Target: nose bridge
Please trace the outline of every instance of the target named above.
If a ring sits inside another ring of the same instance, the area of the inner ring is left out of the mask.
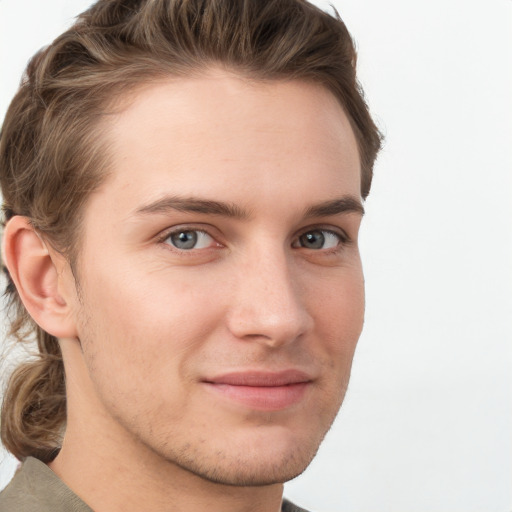
[[[293,262],[283,247],[274,247],[252,252],[244,258],[237,281],[236,294],[230,317],[230,329],[237,337],[257,339],[271,346],[277,346],[292,342],[311,327],[312,321],[302,297],[300,283],[296,281],[296,273],[293,267]]]

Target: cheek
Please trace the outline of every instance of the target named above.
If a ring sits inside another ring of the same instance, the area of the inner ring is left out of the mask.
[[[106,274],[99,273],[87,281],[86,299],[92,306],[107,330],[126,331],[133,333],[146,333],[144,345],[152,344],[162,337],[167,337],[174,332],[192,333],[195,328],[201,328],[201,322],[207,324],[210,317],[214,317],[216,302],[210,298],[211,289],[215,289],[215,284],[192,272],[179,272],[145,269],[142,273],[133,268],[124,271]],[[172,335],[172,341],[177,338]]]
[[[194,280],[163,272],[146,273],[143,278],[132,271],[115,274],[91,276],[84,291],[85,310],[89,313],[82,324],[84,350],[98,378],[103,374],[114,380],[119,388],[140,390],[161,385],[166,394],[171,385],[175,386],[181,379],[186,379],[191,370],[189,366],[192,355],[201,351],[202,346],[217,327],[221,313],[219,304],[211,298],[208,290],[213,287],[203,280],[200,291]],[[148,374],[155,378],[148,379]]]
[[[319,339],[324,340],[326,350],[328,351],[332,362],[337,361],[350,365],[355,348],[363,327],[364,319],[365,300],[363,275],[360,266],[356,266],[351,272],[342,272],[335,278],[327,279],[316,293],[310,293],[314,297],[315,323]]]

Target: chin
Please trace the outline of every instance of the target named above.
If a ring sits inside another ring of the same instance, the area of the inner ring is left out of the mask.
[[[182,468],[205,480],[218,484],[241,487],[265,486],[284,483],[300,475],[308,466],[317,452],[307,454],[298,452],[282,457],[278,460],[275,456],[265,457],[265,453],[255,457],[243,456],[231,461],[221,456],[218,461],[214,461],[198,463],[200,461],[182,461],[178,463]]]
[[[271,436],[256,432],[238,439],[234,436],[218,444],[210,442],[194,444],[193,448],[189,445],[178,453],[162,454],[167,461],[203,479],[220,484],[234,486],[264,486],[284,483],[300,475],[309,465],[316,454],[325,432],[320,436],[316,433],[305,436],[284,435],[283,431]],[[207,444],[208,450],[203,451]]]

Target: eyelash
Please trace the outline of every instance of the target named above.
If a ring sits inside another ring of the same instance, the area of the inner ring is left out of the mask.
[[[348,237],[345,232],[338,231],[320,226],[315,227],[309,227],[297,236],[296,240],[300,243],[300,239],[306,235],[314,233],[323,233],[325,243],[330,235],[334,237],[339,241],[334,247],[330,248],[326,248],[316,249],[317,253],[321,251],[325,254],[329,254],[334,253],[338,251],[347,245],[350,241]],[[299,246],[295,248],[310,249],[307,247]],[[295,241],[292,245],[294,248]],[[324,236],[327,234],[329,236]]]
[[[341,230],[339,231],[320,226],[310,226],[295,237],[292,243],[293,248],[309,250],[309,248],[299,245],[294,245],[304,236],[316,232],[324,233],[337,238],[339,242],[335,247],[324,249],[310,249],[316,252],[321,252],[327,254],[335,253],[352,242],[347,234]],[[167,242],[171,236],[183,233],[201,233],[211,238],[220,247],[224,247],[221,243],[217,241],[216,237],[212,235],[206,230],[191,226],[181,226],[164,232],[158,239],[158,242],[179,254],[191,253],[192,251],[205,250],[209,249],[208,247],[202,248],[181,249]]]
[[[178,248],[167,242],[173,235],[178,235],[182,233],[200,233],[209,237],[214,241],[220,246],[223,245],[218,242],[214,236],[210,234],[207,230],[195,227],[183,226],[166,231],[161,237],[160,236],[158,241],[164,245],[164,246],[169,247],[176,252],[180,254],[189,253],[195,250],[203,250],[208,248],[204,248],[196,249],[195,248],[189,249],[182,249]]]

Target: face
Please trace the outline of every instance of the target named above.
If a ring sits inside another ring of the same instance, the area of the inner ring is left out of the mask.
[[[168,80],[142,89],[120,113],[109,118],[106,133],[112,153],[112,175],[87,203],[78,269],[81,293],[74,312],[87,372],[104,413],[143,448],[151,450],[158,458],[209,480],[237,485],[259,485],[286,481],[305,470],[340,407],[348,381],[353,353],[362,327],[364,304],[363,279],[357,241],[360,219],[360,166],[355,138],[345,114],[331,93],[320,86],[299,82],[250,82],[228,73],[212,71],[201,78]]]

